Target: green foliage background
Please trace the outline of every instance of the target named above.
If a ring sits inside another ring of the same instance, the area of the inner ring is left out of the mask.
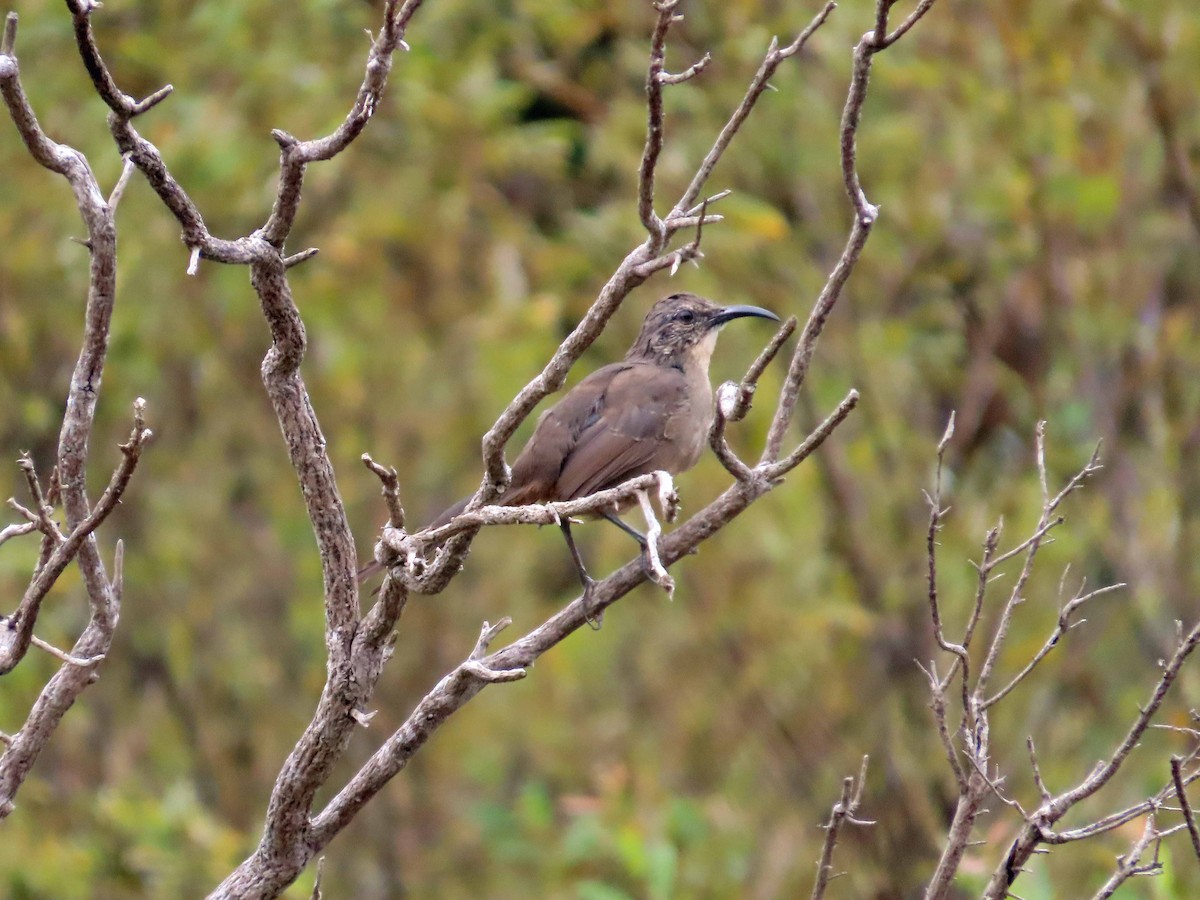
[[[828,807],[865,752],[873,759],[863,813],[879,823],[843,836],[836,897],[908,897],[932,870],[954,797],[915,661],[931,658],[922,546],[934,446],[951,408],[959,410],[940,560],[951,622],[962,622],[983,534],[1002,515],[1011,541],[1034,524],[1040,502],[1031,444],[1035,421],[1048,418],[1051,476],[1064,480],[1103,438],[1106,471],[1067,507],[1069,522],[1047,550],[1003,659],[1011,673],[1042,643],[1056,616],[1058,583],[1126,581],[996,714],[994,740],[1011,795],[1034,800],[1023,739],[1034,734],[1050,786],[1064,788],[1106,754],[1147,694],[1179,620],[1194,621],[1200,584],[1200,235],[1188,221],[1145,98],[1150,69],[1099,2],[943,1],[915,31],[877,61],[859,144],[864,188],[883,214],[818,352],[805,399],[809,421],[857,386],[863,403],[823,452],[678,570],[676,602],[643,588],[611,611],[601,632],[576,634],[518,684],[489,690],[456,717],[329,850],[325,886],[332,897],[789,897],[809,890]],[[324,677],[320,575],[311,533],[257,371],[268,338],[244,271],[205,264],[189,279],[176,225],[137,175],[120,209],[120,292],[92,459],[97,488],[116,458],[134,396],[146,396],[157,439],[101,543],[126,540],[127,593],[118,638],[100,680],[68,715],[0,833],[0,895],[15,898],[194,896],[211,887],[255,845],[276,770],[310,715]],[[642,91],[651,9],[642,1],[430,0],[415,21],[379,113],[350,153],[310,169],[293,249],[322,249],[291,278],[312,340],[305,370],[365,555],[385,514],[360,453],[397,465],[410,514],[422,520],[478,483],[478,437],[578,318],[640,233],[633,193],[645,119]],[[266,219],[276,172],[272,126],[306,137],[331,130],[354,95],[379,4],[333,0],[109,0],[95,16],[101,45],[123,88],[138,97],[170,81],[176,93],[139,123],[220,236],[242,235]],[[841,248],[848,221],[836,150],[852,45],[871,22],[873,3],[845,0],[802,58],[786,65],[714,178],[727,221],[705,232],[705,264],[639,290],[579,367],[581,372],[621,356],[651,300],[679,287],[803,317]],[[79,333],[87,267],[70,190],[28,158],[7,120],[0,128],[0,449],[8,460],[27,447],[48,468]],[[412,601],[377,697],[378,717],[353,742],[346,775],[471,646],[481,621],[508,615],[527,630],[577,592],[559,536],[524,528],[483,534],[463,575],[443,597]],[[797,33],[815,4],[693,0],[667,54],[674,71],[711,49],[715,62],[697,82],[669,90],[659,197],[678,193],[753,73],[771,36]],[[84,150],[106,185],[121,169],[60,5],[16,1],[23,82],[49,134]],[[1136,3],[1141,27],[1168,36],[1158,67],[1194,173],[1200,144],[1200,15],[1182,0]],[[1095,891],[1134,831],[1042,856],[1019,885],[1023,897],[1070,897]],[[1079,812],[1093,818],[1158,789],[1179,739],[1154,732],[1110,793]],[[0,729],[16,729],[54,662],[35,652],[1,685]],[[963,869],[962,888],[976,892],[1014,829],[1014,815],[996,802]],[[1167,876],[1126,888],[1130,896],[1195,897],[1200,880],[1185,839],[1166,847]],[[85,615],[82,587],[68,574],[41,618],[39,636],[69,646]],[[766,337],[753,325],[726,330],[714,378],[736,377]],[[617,530],[593,525],[581,539],[598,572],[626,561],[631,547]],[[0,553],[0,597],[18,598],[35,555],[32,541]],[[680,480],[686,510],[697,510],[728,481],[714,459]],[[765,378],[758,411],[733,437],[756,454],[779,375]],[[1194,667],[1179,684],[1168,719],[1182,725],[1200,687]],[[15,466],[0,484],[20,494]],[[311,871],[288,894],[308,896]]]

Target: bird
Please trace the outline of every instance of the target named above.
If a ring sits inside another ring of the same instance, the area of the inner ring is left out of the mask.
[[[574,500],[617,486],[634,477],[663,469],[675,476],[693,467],[701,456],[715,414],[709,368],[720,327],[736,318],[755,317],[780,322],[778,315],[764,308],[747,305],[722,306],[693,293],[674,293],[655,302],[646,315],[638,335],[622,361],[605,365],[588,375],[541,415],[530,438],[512,465],[510,484],[492,503],[507,506]],[[595,581],[587,572],[571,531],[571,524],[565,517],[559,522],[584,591],[585,613]],[[431,530],[447,523],[465,509],[469,496],[448,508],[428,526]],[[606,511],[598,513],[632,536],[645,550],[645,538],[613,512]],[[360,571],[360,581],[384,568],[377,561]]]

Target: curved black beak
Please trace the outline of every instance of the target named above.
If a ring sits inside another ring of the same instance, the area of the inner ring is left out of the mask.
[[[734,305],[722,308],[715,313],[710,321],[710,327],[718,327],[734,319],[745,317],[758,317],[780,322],[780,318],[772,312],[764,308],[750,305]]]

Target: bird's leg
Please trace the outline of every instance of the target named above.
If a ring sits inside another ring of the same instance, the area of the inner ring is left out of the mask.
[[[640,559],[644,570],[653,578],[655,574],[652,561],[650,557],[648,542],[646,536],[611,512],[601,512],[601,516],[616,525],[633,538],[639,545],[641,549]]]
[[[573,537],[568,519],[564,517],[559,523],[581,582],[583,589],[582,600],[586,621],[593,630],[597,630],[601,627],[603,616],[602,612],[593,619],[591,612],[591,596],[596,582],[588,573],[582,559]]]
[[[612,512],[605,511],[600,513],[601,516],[611,522],[633,538],[639,545],[643,551],[647,548],[647,542],[645,536],[620,518]]]

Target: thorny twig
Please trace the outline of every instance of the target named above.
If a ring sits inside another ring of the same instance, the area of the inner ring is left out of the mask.
[[[954,818],[940,862],[926,889],[926,898],[942,898],[950,887],[969,841],[973,824],[988,794],[993,794],[1019,813],[1026,827],[995,874],[985,896],[999,898],[1010,888],[1026,858],[1043,843],[1059,843],[1063,837],[1052,832],[1053,825],[1073,806],[1103,786],[1125,759],[1134,743],[1128,740],[1077,787],[1054,796],[1044,781],[1032,736],[1026,740],[1032,776],[1041,804],[1031,811],[999,791],[1000,776],[990,777],[990,711],[1015,690],[1049,654],[1068,631],[1084,622],[1075,615],[1086,602],[1124,586],[1115,584],[1085,592],[1083,586],[1060,607],[1054,628],[1040,649],[1001,688],[989,693],[988,683],[995,670],[1016,609],[1021,604],[1040,549],[1049,531],[1064,521],[1057,511],[1065,499],[1100,469],[1098,447],[1086,464],[1055,494],[1051,494],[1045,460],[1045,426],[1040,422],[1036,431],[1035,459],[1042,496],[1041,516],[1031,535],[1007,551],[999,552],[1001,525],[990,530],[984,539],[982,560],[976,565],[978,576],[972,605],[960,639],[954,642],[946,634],[937,574],[937,536],[948,510],[942,506],[942,469],[944,452],[953,433],[953,416],[939,444],[933,492],[927,498],[931,515],[926,535],[928,600],[934,636],[940,649],[951,656],[949,668],[941,676],[933,663],[925,670],[931,690],[931,707],[939,735],[959,792]],[[977,672],[971,662],[972,643],[982,618],[985,599],[998,565],[1023,556],[1022,569],[991,627],[991,636]],[[1159,688],[1130,733],[1142,733],[1174,677],[1165,675]],[[960,710],[957,726],[950,728],[947,693],[956,679]],[[1154,809],[1158,801],[1153,799],[1138,814]]]
[[[1119,887],[1131,877],[1137,876],[1158,874],[1162,869],[1159,857],[1159,851],[1163,835],[1156,830],[1155,819],[1152,814],[1146,817],[1146,822],[1142,834],[1133,844],[1127,854],[1119,858],[1117,868],[1108,880],[1095,894],[1093,900],[1106,900],[1114,894]],[[1140,860],[1151,842],[1155,844],[1154,857],[1150,863],[1144,864]]]
[[[826,833],[817,867],[817,875],[811,896],[813,900],[822,900],[832,877],[832,860],[842,824],[847,822],[855,825],[866,826],[875,825],[874,821],[855,819],[864,791],[869,757],[864,755],[857,779],[850,775],[843,780],[841,796],[831,809],[830,817],[825,827]]]
[[[1170,761],[1173,786],[1187,827],[1195,855],[1200,861],[1200,831],[1197,827],[1195,816],[1187,796],[1182,770],[1183,760],[1177,756],[1173,756]]]

